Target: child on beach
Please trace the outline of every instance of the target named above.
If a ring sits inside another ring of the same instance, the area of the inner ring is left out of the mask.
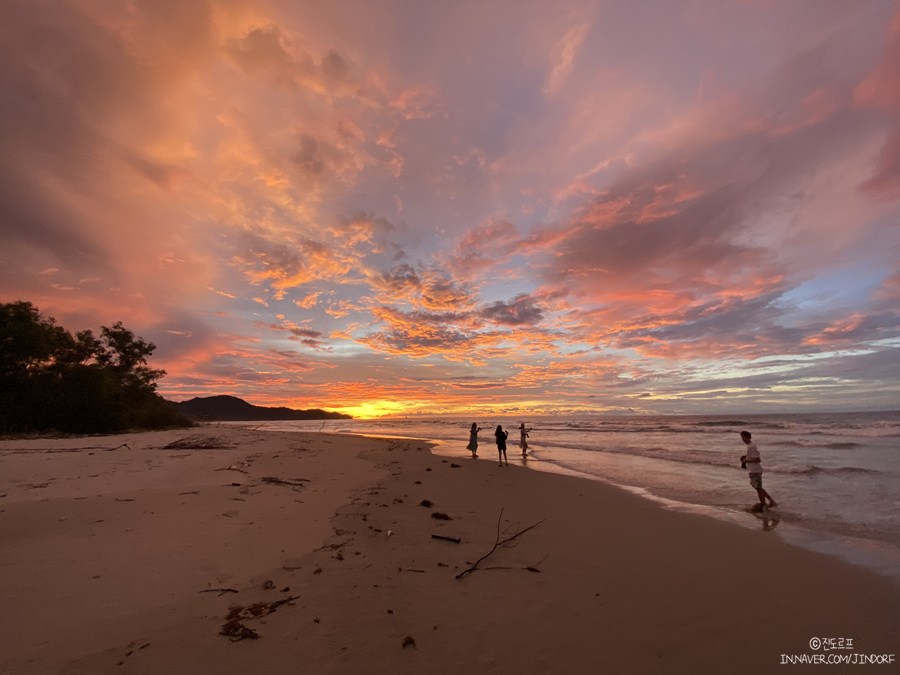
[[[760,454],[755,444],[752,443],[752,436],[750,432],[746,431],[741,431],[740,435],[743,442],[748,446],[746,455],[741,457],[742,468],[748,468],[750,483],[753,488],[756,489],[759,499],[759,505],[755,510],[762,510],[766,508],[766,500],[768,500],[768,506],[773,507],[778,506],[772,498],[763,488],[762,483],[762,470]]]
[[[527,440],[528,433],[533,429],[530,428],[526,429],[524,423],[521,423],[519,428],[520,432],[520,448],[522,452],[523,457],[527,455],[527,451],[528,447]]]
[[[504,431],[501,425],[498,425],[495,434],[499,457],[500,459],[500,466],[503,466],[505,460],[508,467],[508,461],[506,457],[506,440],[508,436],[508,432]]]
[[[473,422],[470,429],[470,440],[466,448],[472,452],[472,457],[475,458],[477,457],[477,453],[478,441],[477,435],[481,428],[477,427],[477,423]]]

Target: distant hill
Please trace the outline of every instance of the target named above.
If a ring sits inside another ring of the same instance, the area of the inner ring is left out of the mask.
[[[225,395],[206,397],[198,397],[182,402],[171,402],[177,411],[188,417],[199,420],[216,421],[252,421],[352,419],[350,415],[326,411],[319,409],[297,410],[284,407],[266,407],[253,405],[239,398]]]

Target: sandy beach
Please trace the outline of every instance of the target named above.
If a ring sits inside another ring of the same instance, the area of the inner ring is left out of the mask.
[[[453,460],[432,455],[426,443],[319,434],[275,433],[209,426],[188,430],[116,436],[0,441],[0,668],[1,673],[583,673],[772,672],[793,655],[829,659],[897,655],[900,618],[900,586],[875,573],[784,543],[762,528],[752,531],[695,515],[669,511],[615,487],[577,478],[499,466],[486,446],[478,460]],[[885,673],[897,670],[894,662],[861,666]],[[859,671],[860,665],[832,666],[828,672]]]

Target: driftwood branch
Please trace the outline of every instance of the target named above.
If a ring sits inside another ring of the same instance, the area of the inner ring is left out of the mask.
[[[457,580],[461,579],[470,573],[475,571],[481,563],[489,557],[501,546],[510,544],[514,542],[525,533],[535,528],[545,520],[543,519],[521,530],[518,530],[510,536],[501,539],[501,532],[500,528],[503,512],[502,508],[498,517],[497,528],[497,532],[494,544],[490,551],[477,560],[471,567],[456,575]]]

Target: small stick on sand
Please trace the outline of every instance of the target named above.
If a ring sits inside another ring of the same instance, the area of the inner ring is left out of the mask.
[[[303,486],[303,482],[309,482],[309,479],[300,478],[292,479],[282,479],[275,477],[264,476],[260,480],[265,483],[272,484],[295,486]]]
[[[445,536],[441,535],[433,534],[430,536],[434,539],[444,540],[456,543],[461,543],[461,539],[459,538]]]
[[[235,589],[229,588],[212,588],[208,589],[204,589],[197,592],[200,593],[213,592],[217,592],[220,596],[229,593],[239,593],[239,591]]]
[[[329,544],[325,544],[313,550],[318,551],[329,549],[334,550],[338,550],[354,540],[352,538],[338,544],[336,543]]]

